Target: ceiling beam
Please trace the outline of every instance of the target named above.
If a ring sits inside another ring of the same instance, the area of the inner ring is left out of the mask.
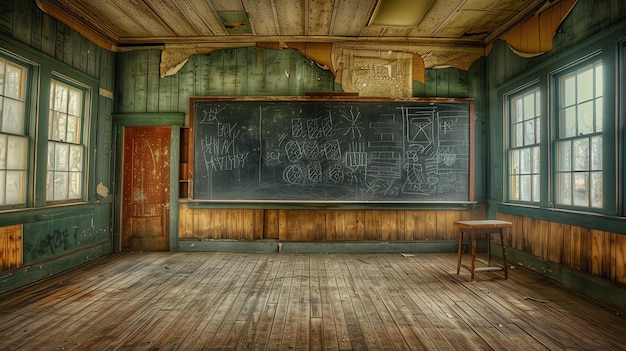
[[[254,42],[258,43],[271,42],[301,42],[336,43],[341,42],[378,44],[384,47],[390,44],[419,45],[436,45],[447,47],[483,48],[484,44],[482,40],[443,38],[422,38],[400,37],[363,37],[341,36],[267,36],[229,35],[227,36],[189,37],[121,37],[118,42],[119,47],[171,44],[223,44],[226,46],[230,43],[239,46],[239,43],[246,42]]]

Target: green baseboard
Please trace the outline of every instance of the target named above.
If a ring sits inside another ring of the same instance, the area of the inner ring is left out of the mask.
[[[459,244],[455,241],[421,241],[399,242],[358,241],[334,242],[291,242],[269,241],[231,241],[209,240],[178,240],[179,251],[249,252],[276,253],[280,252],[285,253],[309,253],[313,254],[324,253],[432,253],[443,253],[456,252]]]
[[[72,252],[62,256],[7,272],[0,273],[0,295],[26,286],[53,276],[76,267],[100,257],[107,255],[111,252],[111,246],[110,242],[106,242],[97,245]]]
[[[602,302],[613,306],[622,311],[626,311],[626,286],[598,277],[589,274],[576,271],[518,250],[506,248],[507,260],[511,265],[527,269],[554,280],[581,293],[589,296]],[[501,249],[499,245],[493,243],[492,248],[492,252],[501,258]]]

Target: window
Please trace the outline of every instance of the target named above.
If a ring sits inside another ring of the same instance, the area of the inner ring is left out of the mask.
[[[0,206],[24,205],[26,201],[28,148],[29,142],[26,127],[27,123],[26,92],[28,68],[0,56],[0,190]]]
[[[57,79],[51,80],[48,143],[47,201],[64,201],[79,200],[83,198],[83,184],[85,163],[84,158],[86,146],[83,140],[83,129],[85,109],[85,88]]]
[[[555,143],[555,163],[556,179],[555,199],[557,205],[597,208],[603,208],[603,161],[602,157],[603,147],[602,125],[603,119],[602,63],[598,60],[564,72],[556,76],[557,91],[556,106],[556,119],[557,135]]]
[[[541,193],[540,182],[540,151],[541,123],[541,100],[539,87],[533,87],[508,97],[507,102],[508,106],[509,126],[508,165],[508,185],[509,201],[539,202]]]

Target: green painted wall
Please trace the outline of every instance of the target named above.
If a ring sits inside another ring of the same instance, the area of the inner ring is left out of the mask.
[[[334,82],[334,75],[330,72],[322,69],[294,49],[277,50],[253,47],[213,51],[209,54],[192,56],[176,75],[159,78],[160,50],[147,50],[119,53],[117,60],[116,112],[122,114],[180,112],[189,115],[189,98],[193,96],[301,96],[308,92],[341,92],[341,86]],[[414,82],[413,97],[470,98],[475,99],[477,120],[476,125],[476,179],[475,192],[477,201],[485,201],[486,180],[483,164],[487,152],[486,131],[485,67],[484,59],[480,59],[467,72],[452,68],[432,70],[427,70],[424,83]]]
[[[487,164],[489,181],[488,198],[491,204],[490,209],[493,216],[498,207],[497,203],[504,200],[504,181],[503,129],[502,94],[508,89],[512,89],[536,80],[545,85],[547,78],[551,72],[599,50],[603,50],[605,62],[613,62],[617,52],[618,41],[624,39],[624,35],[619,28],[623,28],[626,18],[626,2],[619,0],[579,0],[571,12],[562,23],[553,41],[553,50],[534,58],[524,59],[513,53],[504,41],[496,41],[486,60],[487,101],[488,133],[491,137],[488,149]],[[614,69],[609,63],[604,70]],[[595,220],[602,226],[607,223],[599,223],[603,220]],[[613,230],[609,228],[598,228],[605,230]],[[550,213],[543,216],[551,217]]]
[[[0,272],[0,293],[11,290],[69,269],[93,259],[111,252],[111,224],[113,199],[112,195],[104,197],[95,194],[96,185],[100,183],[112,190],[113,141],[111,115],[114,109],[113,100],[99,94],[100,89],[112,92],[114,88],[115,68],[115,54],[97,46],[66,25],[57,21],[39,10],[34,0],[0,0],[0,49],[38,64],[42,79],[54,71],[89,84],[94,91],[92,105],[92,118],[90,128],[90,140],[93,150],[87,166],[89,171],[87,204],[47,207],[38,195],[34,205],[28,208],[0,214],[0,226],[24,223],[23,242],[23,267],[14,271]],[[40,99],[41,106],[47,106],[46,90],[43,86]],[[37,176],[45,175],[45,167],[41,173]],[[39,193],[40,186],[32,192]]]
[[[531,230],[516,235],[527,239],[515,249],[507,247],[507,254],[518,264],[599,299],[623,307],[626,290],[615,281],[623,281],[623,275],[610,264],[601,269],[591,270],[594,263],[597,267],[599,262],[623,262],[623,252],[612,242],[601,245],[597,239],[611,237],[603,232],[626,234],[623,213],[613,194],[620,190],[613,178],[614,174],[624,174],[624,161],[605,156],[604,170],[611,184],[605,183],[605,208],[602,213],[589,213],[550,209],[546,193],[540,207],[506,205],[504,192],[507,186],[504,180],[505,154],[503,107],[505,103],[504,94],[535,81],[544,92],[551,92],[552,83],[549,78],[552,73],[592,54],[599,54],[603,61],[603,71],[608,81],[603,90],[605,116],[615,117],[615,122],[605,124],[604,130],[609,131],[624,127],[624,100],[618,93],[616,86],[620,80],[609,78],[617,76],[618,56],[624,61],[626,33],[626,2],[622,0],[579,0],[559,28],[553,41],[553,50],[535,58],[525,59],[515,55],[503,41],[494,42],[493,49],[485,60],[487,101],[489,145],[486,164],[488,183],[488,212],[490,217],[513,215],[523,217],[523,223],[516,223],[521,229],[526,223],[530,228],[537,219],[549,224],[557,223],[565,224],[568,230],[563,232],[562,243],[538,230]],[[619,141],[619,136],[608,133],[603,136],[604,154],[613,154],[619,147],[621,158],[626,154],[624,143]],[[537,240],[546,240],[540,243],[562,256],[539,257],[528,242],[537,244]],[[542,186],[547,187],[549,167],[547,148],[542,148]],[[587,242],[578,247],[574,245],[580,237],[580,227],[590,229]],[[544,146],[550,142],[548,123],[544,121],[542,127],[542,135]],[[579,267],[566,266],[570,255],[580,257],[582,261]],[[548,101],[542,101],[544,114],[551,113]],[[623,109],[615,116],[617,104]],[[626,191],[622,190],[622,198],[626,197]]]

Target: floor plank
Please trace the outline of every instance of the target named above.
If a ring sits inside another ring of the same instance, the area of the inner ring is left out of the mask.
[[[470,283],[468,272],[456,275],[456,254],[325,254],[182,253],[130,252],[110,255],[56,277],[0,297],[0,350],[335,350],[601,350],[625,350],[626,319],[616,310],[527,270],[511,269],[509,280],[503,280],[501,272],[482,272]]]

